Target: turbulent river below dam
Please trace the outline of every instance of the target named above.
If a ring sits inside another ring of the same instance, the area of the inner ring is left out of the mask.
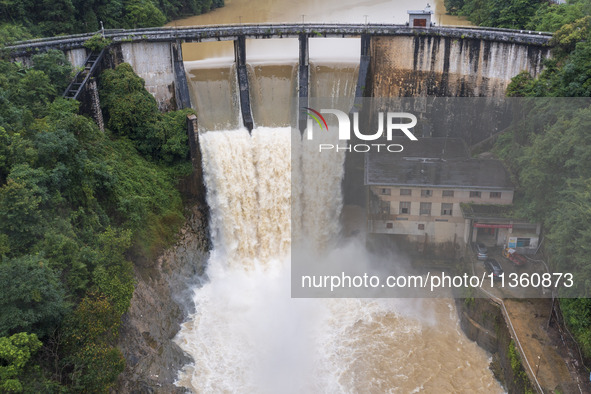
[[[182,49],[192,60],[185,63],[193,106],[198,113],[204,174],[211,213],[210,223],[213,245],[203,283],[194,290],[195,313],[183,324],[175,342],[194,360],[179,372],[177,385],[199,393],[239,392],[244,393],[322,393],[443,392],[466,393],[503,391],[489,369],[489,356],[461,332],[453,299],[293,299],[290,295],[290,254],[293,240],[307,238],[317,249],[342,254],[361,261],[367,256],[359,238],[339,242],[343,204],[340,185],[344,172],[344,156],[320,156],[294,136],[290,125],[296,115],[297,41],[286,40],[278,53],[275,44],[247,44],[247,54],[252,110],[256,126],[251,135],[242,127],[237,97],[236,74],[226,49],[209,44],[197,44]],[[359,50],[352,56],[349,50],[340,53],[334,48],[358,48],[357,40],[332,41],[329,51],[311,48],[310,92],[313,97],[352,97],[355,90]],[[292,3],[282,0],[256,2],[266,13],[259,13],[245,1],[226,1],[226,9],[173,24],[223,23],[238,22],[237,15],[245,22],[282,21]],[[327,17],[329,10],[339,7],[339,13],[329,15],[344,22],[366,13],[377,20],[392,3],[376,1],[343,3],[343,1],[303,2],[289,15],[310,14],[309,19]],[[425,7],[421,1],[400,1],[398,12]]]

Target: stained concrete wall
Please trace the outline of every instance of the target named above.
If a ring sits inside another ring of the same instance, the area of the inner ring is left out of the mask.
[[[88,56],[85,48],[77,48],[79,49],[74,49],[66,51],[65,53],[66,57],[75,69],[76,68],[84,66],[86,60]]]
[[[477,97],[477,96],[498,97],[504,96],[506,88],[512,77],[524,70],[529,71],[534,77],[539,74],[542,68],[542,60],[551,54],[548,47],[482,39],[419,35],[407,36],[371,37],[371,63],[370,72],[373,77],[372,97],[446,96]]]
[[[155,98],[161,111],[168,111],[176,108],[174,93],[174,67],[171,46],[170,42],[130,42],[120,44],[120,48],[123,62],[129,63],[137,74],[145,80],[145,87]]]

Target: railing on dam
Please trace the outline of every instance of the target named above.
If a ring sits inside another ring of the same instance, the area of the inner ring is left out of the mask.
[[[169,27],[122,30],[103,30],[104,35],[115,43],[139,41],[165,42],[170,41],[199,42],[235,40],[238,36],[250,39],[265,38],[296,38],[303,34],[312,37],[358,37],[362,35],[381,36],[417,36],[438,36],[449,37],[453,39],[483,39],[495,41],[532,45],[547,46],[552,37],[550,33],[520,30],[470,27],[444,27],[416,28],[403,25],[379,24],[241,24],[237,25],[216,25],[193,27]],[[30,40],[16,43],[5,48],[15,56],[24,55],[32,51],[43,51],[53,48],[64,50],[80,48],[94,33]]]

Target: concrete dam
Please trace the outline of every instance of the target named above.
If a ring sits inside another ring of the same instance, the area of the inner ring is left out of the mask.
[[[245,70],[247,45],[247,39],[299,38],[298,96],[305,101],[309,91],[309,38],[361,37],[361,48],[350,48],[361,53],[356,97],[413,97],[430,96],[475,97],[502,97],[511,78],[525,69],[535,78],[541,71],[544,59],[550,56],[550,35],[545,33],[504,29],[491,29],[448,27],[416,28],[401,25],[269,24],[259,25],[240,25],[185,28],[161,28],[130,30],[104,30],[104,36],[112,41],[103,67],[112,67],[123,62],[129,63],[137,74],[145,80],[147,89],[154,95],[162,111],[191,106],[183,64],[182,43],[218,41],[234,41],[236,69],[239,85],[240,105],[245,126],[252,130],[252,112],[250,108],[249,77]],[[82,66],[89,55],[83,43],[92,36],[88,34],[26,41],[7,47],[13,59],[25,63],[32,54],[54,48],[63,50],[75,68]]]
[[[288,293],[292,249],[299,250],[294,240],[309,237],[315,249],[327,248],[337,261],[364,263],[370,258],[355,242],[334,247],[341,231],[340,214],[347,197],[340,189],[348,169],[344,152],[319,156],[314,146],[293,142],[290,127],[270,127],[256,110],[280,107],[277,97],[289,95],[289,106],[305,106],[309,99],[332,92],[351,97],[502,96],[510,78],[525,69],[536,77],[549,53],[549,35],[508,30],[464,28],[414,28],[391,25],[244,25],[175,29],[151,29],[103,32],[113,42],[100,58],[102,69],[126,62],[141,76],[162,110],[193,107],[203,114],[210,110],[194,100],[208,84],[194,84],[194,75],[212,70],[190,69],[183,59],[183,43],[214,41],[234,42],[234,64],[225,68],[224,90],[236,102],[230,108],[206,95],[212,105],[239,116],[245,127],[208,129],[199,124],[206,132],[198,135],[196,119],[188,123],[194,171],[202,173],[208,189],[207,201],[211,214],[212,251],[203,283],[193,294],[194,311],[174,340],[194,361],[181,369],[175,384],[199,392],[239,391],[256,392],[336,392],[412,390],[472,392],[486,388],[490,392],[503,392],[488,370],[488,357],[471,341],[460,336],[450,303],[438,299],[432,307],[410,306],[434,318],[435,324],[411,319],[406,301],[395,303],[349,299],[305,300],[295,303]],[[265,90],[263,77],[255,73],[246,56],[250,39],[272,39],[296,38],[299,51],[281,74],[284,89]],[[321,69],[310,60],[309,41],[325,37],[360,37],[360,45],[349,50],[360,54],[359,64],[336,76],[336,67]],[[82,46],[91,35],[84,35],[31,41],[12,46],[12,56],[25,64],[32,53],[53,48],[63,50],[75,66],[86,66],[92,55]],[[86,87],[96,99],[96,80]],[[301,190],[293,192],[293,179],[301,180]],[[210,83],[211,91],[223,85]]]

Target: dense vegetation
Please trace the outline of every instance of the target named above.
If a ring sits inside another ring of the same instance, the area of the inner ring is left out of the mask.
[[[567,4],[557,4],[548,0],[443,0],[449,14],[464,16],[474,24],[482,26],[543,31],[555,31],[564,25],[588,15],[590,6],[588,0],[572,0]]]
[[[50,36],[68,33],[93,32],[99,30],[101,20],[105,29],[122,28],[134,28],[160,26],[172,19],[187,15],[194,15],[206,12],[214,8],[223,6],[223,0],[40,0],[2,0],[0,4],[0,43],[6,42],[6,36],[17,39],[29,36]]]
[[[579,0],[560,5],[538,0],[485,1],[479,0],[446,0],[446,4],[452,12],[466,16],[475,23],[482,25],[555,31],[553,38],[553,59],[546,62],[544,72],[535,80],[526,71],[513,78],[506,95],[513,97],[523,97],[521,109],[512,130],[500,136],[495,149],[512,173],[517,184],[516,203],[520,211],[532,220],[543,223],[545,235],[544,249],[554,272],[574,272],[576,276],[576,288],[560,294],[564,297],[579,296],[591,297],[591,132],[591,100],[585,99],[591,96],[591,0]],[[591,358],[591,300],[587,298],[562,298],[561,305],[566,319],[587,357]]]
[[[186,130],[186,111],[160,114],[155,100],[144,88],[144,83],[126,63],[101,75],[100,93],[108,129],[103,134],[91,119],[78,114],[78,102],[58,97],[71,75],[71,68],[60,51],[50,52],[33,56],[32,67],[0,60],[0,391],[21,392],[106,392],[124,367],[125,361],[115,346],[122,314],[127,310],[134,287],[133,266],[129,259],[150,258],[174,235],[183,218],[182,203],[175,181],[190,171]]]

